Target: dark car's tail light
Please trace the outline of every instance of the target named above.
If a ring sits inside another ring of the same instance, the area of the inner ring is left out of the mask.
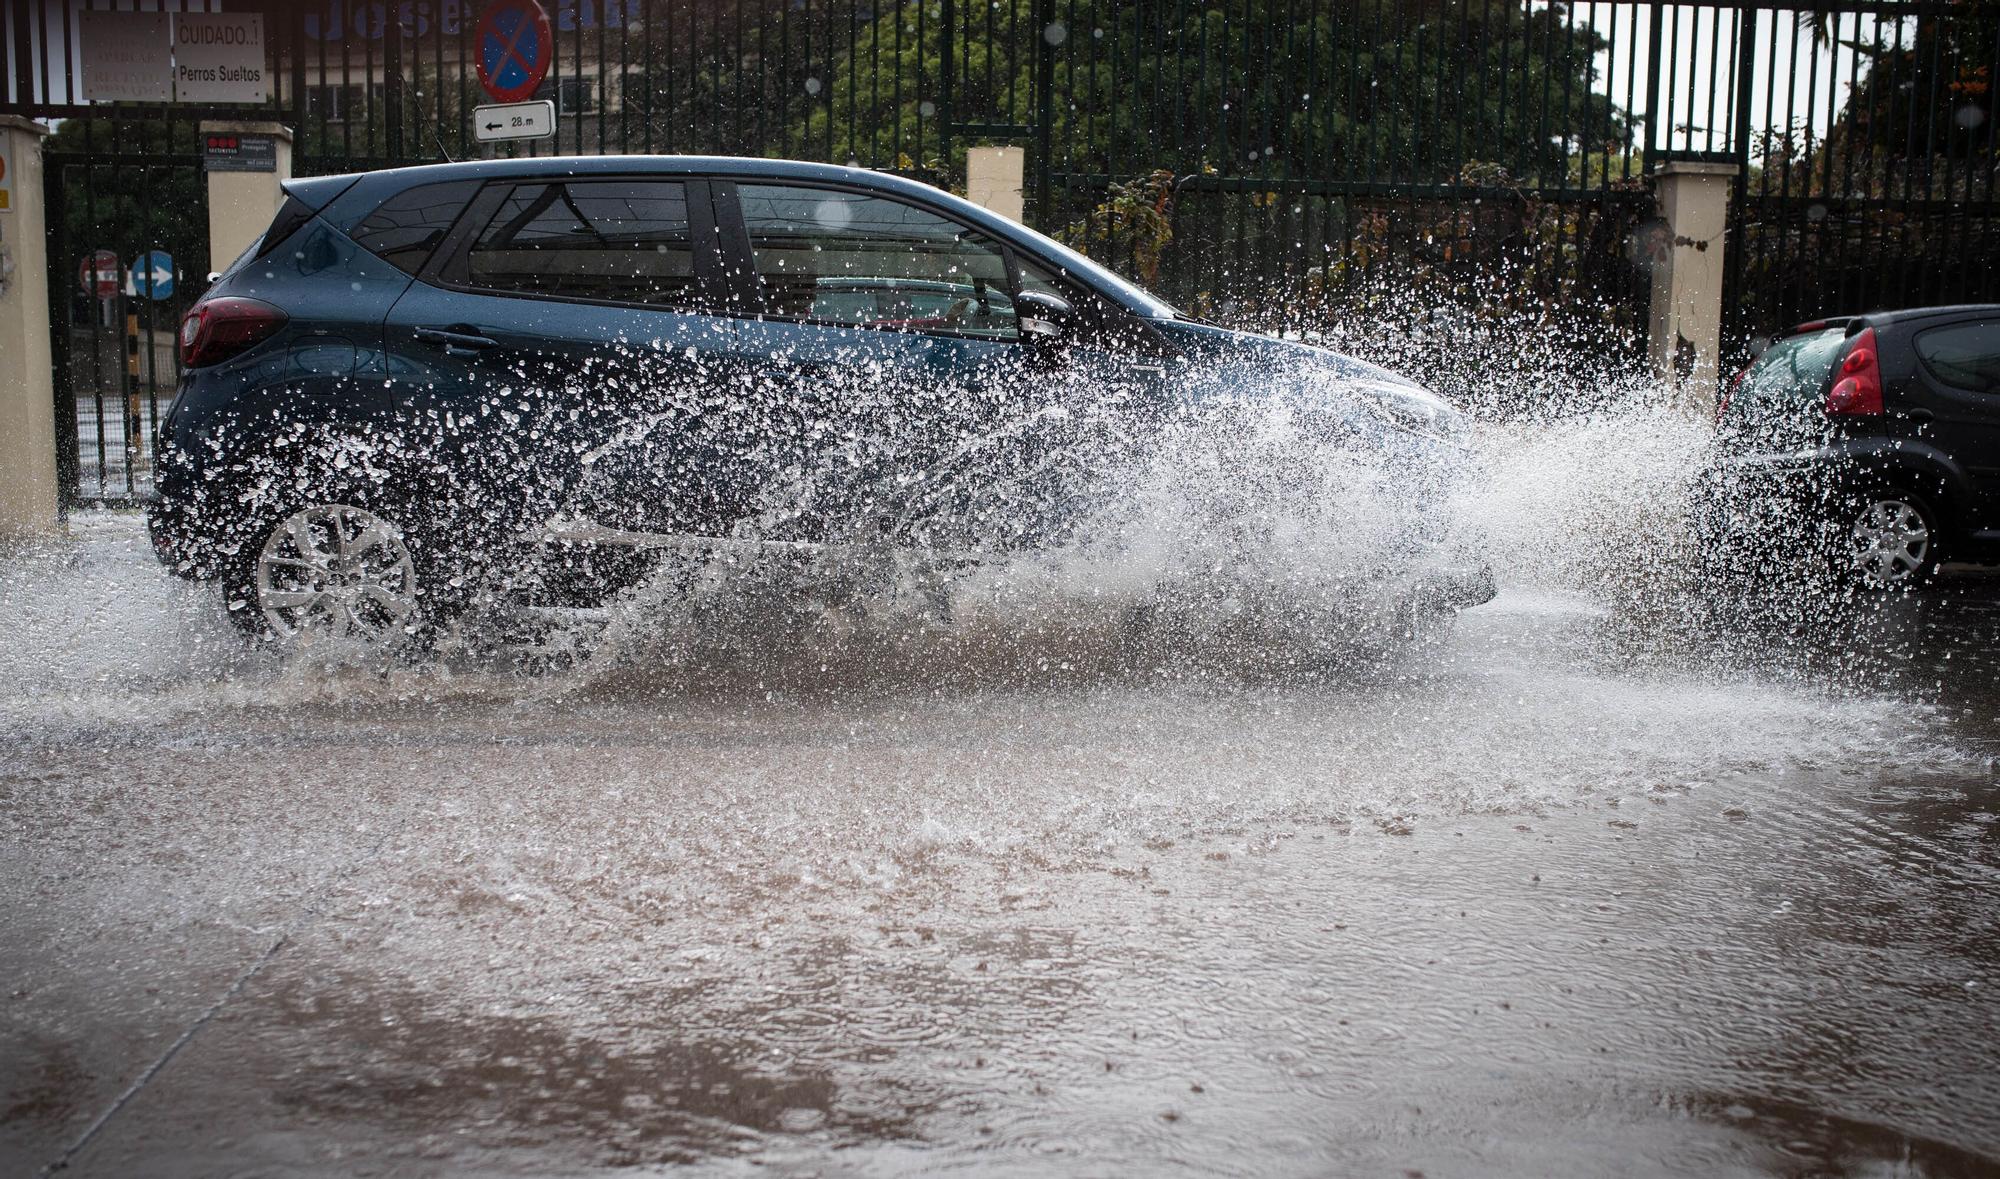
[[[235,355],[268,338],[286,324],[288,316],[277,307],[255,299],[227,296],[202,301],[190,309],[182,321],[179,340],[183,367],[196,367],[214,364]]]
[[[1835,374],[1834,383],[1826,396],[1825,413],[1829,416],[1868,416],[1884,414],[1883,394],[1876,338],[1872,328],[1866,328],[1855,337]]]
[[[1723,418],[1733,397],[1745,381],[1749,373],[1755,365],[1755,360],[1738,371],[1725,388],[1717,403],[1716,419],[1719,423]]]

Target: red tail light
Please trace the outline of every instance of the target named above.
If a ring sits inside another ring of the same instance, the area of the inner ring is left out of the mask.
[[[1716,413],[1716,421],[1721,422],[1732,399],[1745,380],[1755,364],[1754,360],[1736,373],[1724,390],[1718,402]]]
[[[1884,413],[1883,393],[1876,341],[1872,328],[1867,328],[1855,337],[1835,376],[1835,382],[1826,396],[1825,413],[1829,416],[1861,416],[1880,415]]]
[[[179,338],[181,359],[184,368],[211,365],[238,354],[269,337],[287,323],[289,317],[278,308],[262,301],[240,297],[220,297],[202,301],[191,308],[182,321]]]

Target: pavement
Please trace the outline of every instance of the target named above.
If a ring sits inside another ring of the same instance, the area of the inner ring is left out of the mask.
[[[1788,610],[1511,585],[1436,646],[1350,676],[1271,678],[1099,661],[1090,635],[973,629],[946,642],[947,667],[745,628],[698,647],[639,645],[593,667],[530,674],[477,661],[397,668],[244,649],[208,591],[161,576],[129,514],[84,515],[74,544],[0,576],[0,820],[0,1174],[195,1176],[710,1174],[1979,1175],[2000,1173],[2000,579],[1956,574],[1927,593],[1859,609]]]

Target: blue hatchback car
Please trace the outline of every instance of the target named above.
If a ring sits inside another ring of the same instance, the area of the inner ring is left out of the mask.
[[[1200,323],[1053,240],[946,193],[893,175],[772,160],[650,156],[490,160],[291,181],[272,225],[189,312],[180,330],[184,377],[164,427],[149,521],[157,554],[184,575],[222,580],[235,617],[280,639],[322,629],[380,641],[421,634],[481,597],[583,607],[643,581],[667,557],[834,554],[942,575],[1060,542],[1110,494],[1099,476],[1198,407],[1292,396],[1306,384],[1336,382],[1341,398],[1300,397],[1299,410],[1425,492],[1394,543],[1400,557],[1431,557],[1393,585],[1399,607],[1438,616],[1490,598],[1493,584],[1478,556],[1446,548],[1429,518],[1466,454],[1458,413],[1410,381],[1334,353]]]

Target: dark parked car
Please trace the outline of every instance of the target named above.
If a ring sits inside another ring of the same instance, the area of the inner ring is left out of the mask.
[[[292,181],[274,223],[188,314],[181,330],[185,374],[164,430],[149,523],[160,557],[186,575],[223,580],[238,618],[282,637],[321,627],[377,639],[417,632],[482,595],[577,607],[638,583],[668,557],[790,554],[894,565],[915,553],[934,575],[1057,542],[1107,489],[1092,481],[1198,406],[1292,397],[1303,420],[1417,480],[1456,469],[1465,455],[1459,414],[1408,380],[1331,352],[1201,324],[1050,239],[926,185],[863,170],[757,159],[603,157],[472,162]],[[1477,557],[1446,549],[1421,495],[1397,543],[1400,557],[1436,556],[1392,585],[1411,607],[1441,614],[1490,598],[1493,584]]]
[[[1819,544],[1843,574],[1864,587],[1895,588],[1921,582],[1943,561],[2000,563],[2000,304],[1900,310],[1804,323],[1773,343],[1728,387],[1718,413],[1718,459],[1707,474],[1700,522],[1711,541],[1742,546],[1803,537]]]

